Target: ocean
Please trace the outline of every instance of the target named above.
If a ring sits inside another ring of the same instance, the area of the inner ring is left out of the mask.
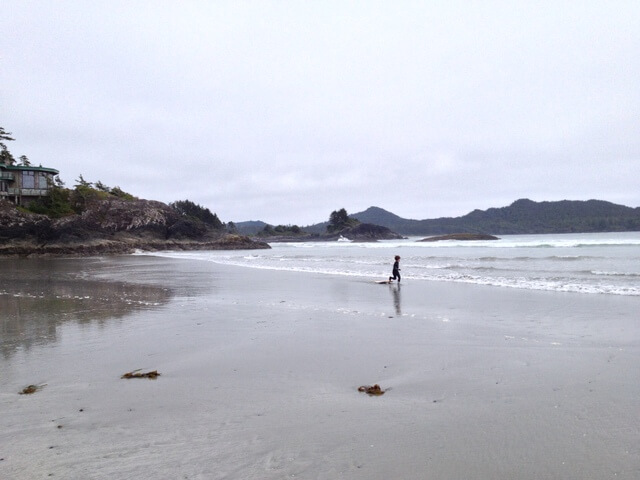
[[[467,283],[505,288],[613,295],[640,296],[640,232],[612,233],[523,235],[507,235],[493,241],[459,241],[419,242],[421,237],[366,243],[337,241],[331,242],[271,243],[272,250],[244,251],[217,251],[165,252],[151,254],[165,257],[189,259],[260,269],[341,275],[373,280],[384,280],[390,275],[394,256],[401,255],[402,282],[430,281]]]

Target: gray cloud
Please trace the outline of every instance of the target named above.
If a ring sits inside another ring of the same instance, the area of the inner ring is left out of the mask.
[[[118,186],[139,196],[168,202],[187,198],[211,208],[225,221],[260,219],[270,222],[307,224],[325,220],[333,209],[344,207],[351,213],[375,204],[411,219],[461,215],[475,208],[500,207],[522,197],[543,200],[600,198],[632,206],[640,205],[639,89],[640,5],[636,2],[360,2],[113,2],[95,5],[84,1],[28,2],[10,0],[2,6],[1,124],[18,139],[9,146],[14,154],[27,154],[32,162],[58,168],[69,185],[79,176]]]

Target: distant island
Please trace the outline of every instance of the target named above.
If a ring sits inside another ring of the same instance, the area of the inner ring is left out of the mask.
[[[640,207],[633,208],[601,200],[573,201],[569,200],[536,202],[528,199],[520,199],[506,207],[475,210],[464,216],[452,218],[448,217],[422,220],[405,219],[378,207],[371,207],[364,211],[348,215],[362,222],[386,227],[400,235],[413,236],[442,235],[464,233],[477,233],[498,235],[521,234],[576,233],[640,231]],[[237,222],[236,226],[239,232],[254,235],[260,222]],[[300,228],[310,234],[320,234],[326,230],[328,221]]]
[[[345,240],[357,242],[375,242],[379,240],[402,239],[403,236],[386,227],[370,223],[362,223],[357,219],[347,214],[346,210],[344,208],[331,212],[329,221],[324,224],[321,231],[311,232],[296,225],[283,225],[273,226],[259,222],[254,223],[259,229],[252,230],[251,233],[243,232],[249,234],[262,241],[274,243],[281,242],[300,242],[333,241]],[[234,224],[235,228],[240,231],[238,224]]]

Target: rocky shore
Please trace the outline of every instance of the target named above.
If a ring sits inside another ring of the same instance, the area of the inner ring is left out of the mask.
[[[135,251],[182,250],[212,249],[221,250],[254,249],[270,248],[268,244],[240,235],[230,234],[223,230],[212,229],[201,222],[181,216],[178,212],[162,202],[135,199],[131,200],[109,198],[91,202],[82,213],[54,219],[44,215],[35,214],[19,208],[7,201],[0,201],[0,255],[76,255],[80,256],[130,253]]]

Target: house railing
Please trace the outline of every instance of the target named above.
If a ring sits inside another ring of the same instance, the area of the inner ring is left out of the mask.
[[[12,188],[8,188],[7,191],[8,195],[18,196],[24,196],[28,197],[35,196],[45,196],[49,194],[51,190],[45,189],[30,189]]]

